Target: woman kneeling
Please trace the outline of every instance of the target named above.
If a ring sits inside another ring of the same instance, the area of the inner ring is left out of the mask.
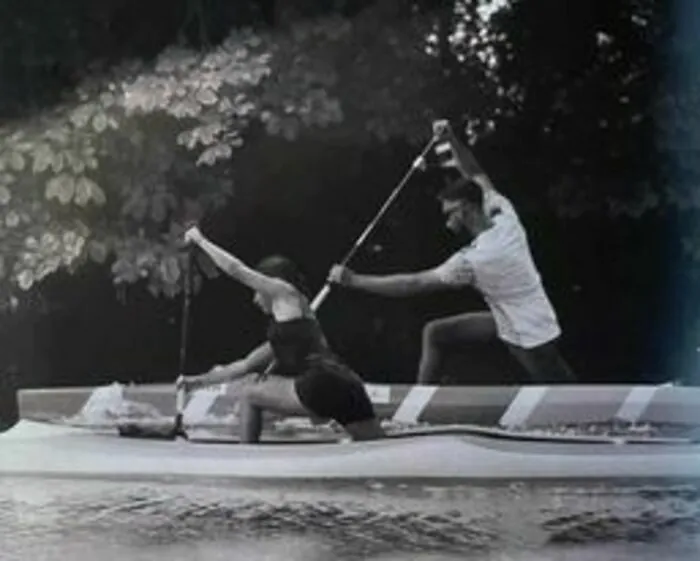
[[[238,400],[241,423],[240,441],[248,443],[258,442],[262,429],[262,414],[265,410],[291,416],[307,416],[316,421],[332,419],[341,425],[353,440],[368,440],[383,437],[383,432],[361,378],[341,361],[331,350],[310,305],[304,281],[296,266],[289,260],[280,256],[267,257],[254,269],[205,238],[198,228],[193,227],[185,235],[186,242],[195,244],[208,254],[221,270],[255,291],[254,301],[270,319],[267,334],[267,341],[244,358],[201,375],[181,377],[177,385],[188,390],[207,385],[226,383],[241,380],[235,393]],[[262,373],[273,360],[272,371]]]

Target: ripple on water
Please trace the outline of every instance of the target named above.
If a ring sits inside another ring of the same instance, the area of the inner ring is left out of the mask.
[[[261,488],[129,482],[17,480],[4,481],[0,489],[0,560],[54,560],[65,555],[81,561],[93,561],[98,549],[100,561],[166,558],[177,560],[241,558],[296,560],[367,559],[390,561],[395,554],[404,559],[449,559],[451,555],[494,561],[546,560],[542,547],[557,559],[585,560],[585,552],[597,547],[627,548],[664,542],[697,550],[700,532],[699,489],[692,487],[631,487],[619,489],[603,485],[573,487],[532,485],[479,486],[349,485],[332,488],[298,485]],[[563,553],[579,552],[577,557],[562,557]],[[534,550],[539,556],[527,557]]]

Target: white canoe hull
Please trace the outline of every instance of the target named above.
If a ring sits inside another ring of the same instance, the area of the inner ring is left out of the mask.
[[[249,445],[218,443],[199,443],[183,440],[165,441],[125,438],[78,428],[22,421],[12,429],[0,435],[0,477],[10,475],[127,478],[161,478],[165,477],[247,479],[340,479],[371,480],[394,479],[459,480],[511,480],[648,479],[685,480],[700,479],[700,443],[647,443],[623,444],[522,439],[493,437],[475,432],[431,434],[360,443],[313,443]]]

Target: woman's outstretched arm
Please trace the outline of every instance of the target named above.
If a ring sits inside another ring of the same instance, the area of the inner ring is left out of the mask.
[[[271,296],[277,296],[289,291],[288,284],[279,279],[266,276],[250,267],[238,258],[207,239],[197,227],[192,227],[185,233],[185,240],[189,243],[193,243],[200,247],[214,262],[222,271],[253,290]]]

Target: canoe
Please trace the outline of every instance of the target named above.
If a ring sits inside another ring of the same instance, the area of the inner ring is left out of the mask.
[[[424,386],[367,384],[367,389],[380,418],[406,424],[428,424],[432,425],[467,424],[508,428],[531,428],[572,425],[610,424],[649,425],[694,429],[700,428],[700,387],[690,387],[659,385],[575,385],[547,386]],[[23,389],[17,392],[19,417],[26,420],[57,421],[90,426],[112,425],[117,418],[138,419],[170,419],[176,413],[173,386],[160,384],[126,385],[115,383],[106,386]],[[190,397],[184,412],[184,421],[189,426],[230,431],[235,403],[229,386],[196,391]]]
[[[688,435],[700,436],[700,394],[697,388],[657,386],[593,386],[451,387],[368,385],[368,390],[381,417],[392,426],[389,438],[365,443],[337,442],[337,434],[278,430],[280,421],[265,433],[263,444],[243,445],[231,438],[235,404],[228,387],[201,390],[191,395],[184,416],[190,439],[158,440],[119,437],[117,428],[126,422],[149,423],[171,423],[176,408],[172,386],[157,385],[128,386],[113,384],[102,387],[25,389],[17,392],[20,420],[10,431],[0,434],[0,475],[157,478],[310,479],[536,480],[609,479],[629,481],[643,479],[700,480],[700,442]],[[594,423],[628,423],[626,436],[607,436],[565,432],[557,434],[541,428]],[[640,422],[676,429],[658,437],[631,431]]]
[[[541,480],[641,480],[688,481],[700,479],[700,442],[677,438],[626,438],[531,435],[506,430],[462,425],[412,429],[396,433],[385,439],[367,442],[271,442],[253,445],[222,441],[217,438],[201,440],[152,440],[120,437],[115,430],[100,430],[23,420],[0,436],[0,476],[78,477],[148,479],[179,478],[193,479],[316,480],[340,479],[363,480],[450,480],[526,481]]]

